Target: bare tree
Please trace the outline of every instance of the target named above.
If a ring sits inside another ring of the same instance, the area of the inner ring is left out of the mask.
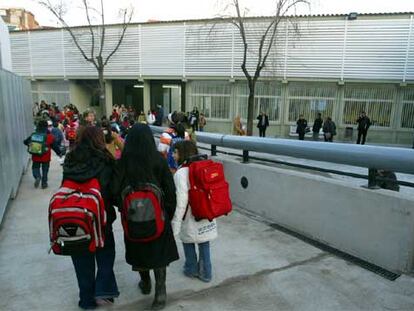
[[[100,9],[93,8],[89,5],[88,0],[82,0],[82,9],[84,10],[86,17],[88,30],[87,34],[89,37],[91,45],[89,52],[81,43],[81,35],[75,32],[74,29],[69,26],[65,17],[67,11],[66,7],[62,1],[57,4],[54,4],[50,0],[40,1],[38,2],[50,11],[58,20],[61,24],[64,30],[68,32],[78,50],[86,61],[92,63],[98,72],[99,88],[98,86],[99,100],[99,105],[104,108],[105,106],[105,88],[104,73],[105,67],[121,45],[128,27],[131,21],[133,14],[133,8],[120,10],[123,20],[119,37],[117,42],[113,49],[106,55],[104,55],[106,27],[104,15],[104,7],[103,0],[100,0]],[[92,22],[92,16],[98,15],[101,23],[94,25]]]
[[[241,66],[241,68],[247,80],[249,90],[248,103],[247,134],[250,137],[253,133],[253,118],[255,95],[255,88],[262,71],[266,67],[271,50],[276,48],[276,38],[281,21],[284,19],[288,20],[287,14],[296,10],[297,6],[304,4],[309,6],[311,1],[305,0],[275,0],[275,13],[269,20],[269,24],[266,24],[263,32],[250,35],[246,26],[247,19],[245,12],[241,12],[240,1],[238,0],[231,0],[231,6],[235,9],[236,16],[231,18],[231,23],[239,30],[243,45],[243,60]],[[256,59],[254,60],[255,64],[254,72],[250,72],[247,65],[248,61],[248,57],[253,53],[248,53],[251,48],[248,38],[252,36],[257,37],[259,40],[257,51],[254,56]]]

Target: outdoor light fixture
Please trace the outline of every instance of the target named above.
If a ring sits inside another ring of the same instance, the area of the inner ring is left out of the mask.
[[[169,89],[167,88],[172,89],[177,89],[180,87],[177,85],[162,85],[162,89],[163,88]]]
[[[137,84],[132,87],[136,88],[144,88],[144,85],[140,84]]]
[[[358,16],[358,13],[356,12],[352,12],[348,14],[347,19],[350,20],[356,20]]]

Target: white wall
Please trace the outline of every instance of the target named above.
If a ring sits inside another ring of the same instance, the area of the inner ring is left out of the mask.
[[[301,19],[299,23],[300,35],[295,32],[288,22],[280,24],[275,46],[270,55],[262,76],[292,79],[379,80],[402,82],[414,82],[414,39],[414,25],[409,14],[396,14],[392,15],[358,16],[357,20],[347,21],[344,16],[325,18],[310,17]],[[230,24],[200,21],[182,22],[133,24],[129,26],[120,49],[113,55],[105,71],[106,79],[123,78],[184,78],[201,77],[244,78],[240,67],[243,54],[243,46],[240,36]],[[85,61],[68,34],[60,29],[25,32],[13,32],[11,36],[13,55],[13,63],[18,73],[38,78],[62,77],[67,78],[97,77],[97,72],[91,64]],[[249,49],[248,68],[252,69],[256,67],[258,36],[254,35],[256,30],[263,30],[269,21],[259,19],[247,24]],[[120,26],[112,26],[108,28],[103,55],[106,57],[117,43]],[[79,43],[86,51],[90,50],[91,41],[88,35],[83,35]],[[84,28],[75,28],[76,33],[89,32]]]
[[[12,63],[11,54],[10,39],[8,29],[1,17],[0,18],[0,50],[1,64],[0,68],[2,68],[9,71],[12,71]]]

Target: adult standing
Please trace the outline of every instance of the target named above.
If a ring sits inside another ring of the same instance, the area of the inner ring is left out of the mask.
[[[259,136],[261,137],[265,137],[266,130],[269,125],[269,119],[266,113],[262,111],[260,115],[257,118],[258,122],[257,127],[259,130]]]
[[[100,128],[93,126],[86,126],[80,133],[77,143],[72,151],[67,154],[63,168],[63,179],[69,179],[81,183],[96,177],[99,181],[107,215],[107,223],[105,229],[105,246],[94,253],[88,253],[72,256],[72,261],[74,265],[79,287],[79,307],[83,309],[92,309],[101,304],[111,304],[119,294],[115,276],[113,269],[115,258],[115,243],[112,228],[112,224],[116,218],[115,210],[112,204],[113,200],[111,182],[114,174],[115,164],[115,160],[105,147],[104,137]],[[97,265],[97,273],[95,270],[95,265]]]
[[[157,105],[157,111],[155,117],[155,121],[154,125],[159,126],[163,125],[162,124],[162,123],[164,116],[164,112],[161,105]]]
[[[367,132],[371,124],[371,122],[367,115],[366,115],[365,111],[362,111],[359,117],[356,122],[358,123],[358,128],[357,126],[358,133],[357,144],[361,144],[364,145],[366,140]],[[361,142],[361,138],[362,136],[362,140]]]
[[[318,113],[316,119],[314,121],[312,129],[313,135],[313,139],[314,141],[318,141],[319,140],[319,136],[320,128],[321,130],[323,124],[323,120],[321,116],[321,113]]]
[[[324,124],[323,122],[323,126],[324,138],[325,142],[333,142],[333,138],[336,134],[336,124],[332,121],[331,117],[326,117]]]
[[[301,116],[300,114],[299,118],[296,123],[297,125],[296,132],[299,136],[299,140],[304,140],[304,138],[306,131],[307,125],[307,121],[302,114]]]
[[[206,119],[204,113],[200,113],[199,126],[199,130],[200,132],[204,132],[204,126],[205,128],[207,121],[206,123]]]
[[[197,107],[194,107],[193,110],[190,115],[190,124],[193,130],[193,132],[199,130],[198,123],[199,125],[199,112]]]
[[[165,160],[157,150],[151,130],[146,124],[135,124],[129,132],[119,164],[119,174],[116,178],[115,192],[119,198],[124,189],[129,186],[133,186],[144,183],[151,183],[156,185],[163,191],[163,205],[165,217],[165,224],[164,231],[158,239],[148,242],[132,242],[125,237],[126,262],[132,266],[132,270],[139,272],[141,279],[138,286],[143,294],[149,294],[151,291],[151,285],[150,270],[154,270],[155,280],[155,295],[152,307],[153,310],[159,310],[165,307],[166,301],[166,268],[170,263],[179,259],[177,248],[171,226],[171,221],[174,215],[176,207],[176,196],[175,187],[172,175]],[[122,206],[121,201],[117,206]]]
[[[237,115],[234,120],[233,123],[233,130],[232,134],[235,135],[242,136],[246,135],[245,130],[244,132],[243,126],[242,124],[240,115]]]

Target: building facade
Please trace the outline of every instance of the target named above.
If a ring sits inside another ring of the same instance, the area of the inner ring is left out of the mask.
[[[289,137],[292,127],[301,113],[311,123],[319,111],[323,116],[331,116],[338,126],[338,139],[348,139],[349,127],[355,128],[359,111],[365,110],[373,122],[367,141],[411,145],[414,125],[414,30],[413,13],[394,14],[362,14],[351,20],[345,15],[299,17],[293,21],[284,20],[279,24],[276,42],[256,89],[255,114],[266,110],[271,120],[267,136]],[[177,110],[189,111],[195,106],[207,116],[207,130],[230,133],[233,119],[238,113],[246,119],[248,90],[240,67],[243,55],[243,45],[236,28],[226,20],[185,21],[133,24],[129,26],[123,43],[105,69],[107,107],[95,107],[101,114],[108,113],[113,104],[133,105],[138,110],[147,110],[161,104],[166,112]],[[67,32],[62,29],[12,32],[11,38],[13,70],[31,79],[34,100],[46,99],[63,105],[71,102],[83,108],[95,103],[90,91],[97,78],[96,69],[84,60]],[[251,70],[255,69],[259,34],[270,22],[264,17],[249,19],[246,24],[249,45],[247,66]],[[109,53],[116,43],[121,29],[121,25],[111,25],[106,29],[105,53]],[[73,28],[87,52],[91,47],[91,41],[88,37],[88,27]]]
[[[41,28],[32,13],[21,8],[3,8],[5,9],[0,8],[0,15],[1,17],[11,30],[27,30],[36,29]]]

